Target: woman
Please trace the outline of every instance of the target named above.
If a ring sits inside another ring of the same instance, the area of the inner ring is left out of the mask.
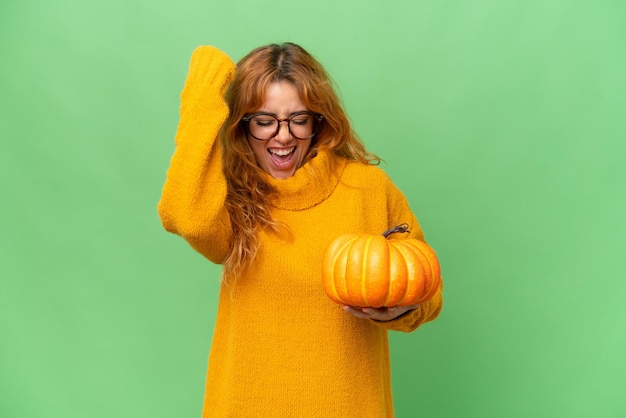
[[[372,417],[393,416],[387,330],[411,331],[437,317],[442,305],[441,288],[429,302],[416,306],[377,309],[339,306],[325,296],[321,283],[321,262],[324,249],[340,234],[357,232],[378,234],[395,225],[409,223],[411,232],[408,237],[424,239],[421,230],[404,197],[356,137],[322,66],[300,46],[289,43],[255,48],[235,66],[225,54],[212,46],[195,49],[182,95],[175,149],[158,209],[165,229],[184,237],[192,247],[213,262],[223,264],[223,279],[216,323],[209,360],[203,412],[203,417],[348,417]]]

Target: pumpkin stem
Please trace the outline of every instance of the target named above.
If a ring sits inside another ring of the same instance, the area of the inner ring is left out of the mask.
[[[382,234],[383,237],[388,238],[388,236],[394,233],[408,233],[410,232],[408,223],[403,223],[387,230]]]

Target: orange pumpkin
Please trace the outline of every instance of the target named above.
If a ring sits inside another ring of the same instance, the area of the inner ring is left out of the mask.
[[[432,298],[440,284],[440,267],[434,251],[428,244],[416,239],[386,239],[393,232],[408,232],[408,225],[404,224],[386,231],[383,235],[355,234],[342,235],[335,239],[324,254],[322,271],[323,287],[329,298],[338,303],[358,307],[382,307],[405,306],[423,303]]]

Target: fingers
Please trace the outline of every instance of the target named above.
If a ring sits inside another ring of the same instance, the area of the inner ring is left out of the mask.
[[[369,318],[369,314],[363,311],[363,309],[368,309],[366,308],[353,307],[347,305],[343,307],[344,310],[349,313],[356,317],[360,318],[367,319]]]
[[[388,307],[377,308],[367,307],[356,307],[345,305],[344,310],[356,317],[364,319],[371,319],[379,321],[388,321],[396,318],[411,310],[416,309],[419,305]]]

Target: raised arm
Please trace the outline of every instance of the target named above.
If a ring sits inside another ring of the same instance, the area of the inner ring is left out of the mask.
[[[235,66],[229,57],[215,47],[202,46],[194,50],[185,84],[181,96],[180,119],[175,139],[176,148],[171,161],[158,209],[163,226],[167,231],[180,235],[196,250],[215,263],[221,263],[227,254],[231,230],[229,216],[223,205],[226,194],[226,181],[223,175],[221,153],[217,138],[219,130],[228,115],[228,108],[223,99],[224,93],[233,76]]]

